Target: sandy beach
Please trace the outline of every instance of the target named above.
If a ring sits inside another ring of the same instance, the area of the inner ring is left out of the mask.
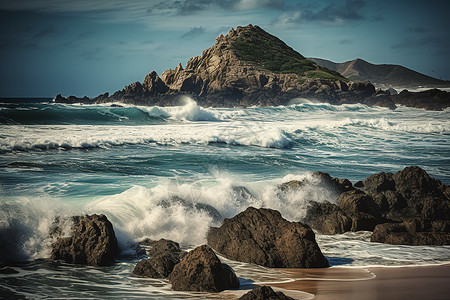
[[[440,266],[406,267],[341,268],[290,270],[283,271],[291,276],[295,281],[286,283],[270,284],[273,287],[306,292],[315,295],[317,300],[338,299],[364,299],[368,300],[383,299],[383,300],[406,299],[410,300],[417,299],[449,299],[450,289],[450,265],[444,265]]]

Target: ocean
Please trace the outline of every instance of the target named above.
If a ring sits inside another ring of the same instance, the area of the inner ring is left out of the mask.
[[[407,166],[417,165],[445,184],[450,184],[450,109],[434,111],[403,107],[393,110],[356,104],[336,106],[296,98],[290,106],[235,108],[203,108],[187,96],[180,107],[146,107],[127,105],[78,105],[56,104],[49,99],[0,100],[0,220],[0,265],[8,261],[19,261],[11,266],[0,268],[0,295],[5,298],[42,298],[55,297],[90,298],[152,298],[156,299],[221,298],[227,295],[174,292],[166,281],[134,277],[132,273],[134,266],[142,257],[135,254],[135,242],[147,238],[155,239],[164,238],[179,242],[185,250],[206,243],[205,235],[210,226],[218,226],[223,218],[230,218],[250,206],[277,209],[289,221],[302,221],[309,200],[324,201],[334,199],[330,190],[305,187],[302,192],[281,196],[276,189],[281,183],[310,176],[313,171],[328,172],[332,177],[346,178],[354,183],[378,172],[396,172]],[[104,212],[114,226],[122,253],[117,265],[99,268],[75,266],[48,261],[52,240],[49,230],[55,217]],[[333,266],[353,268],[366,268],[370,266],[412,266],[450,263],[450,246],[396,246],[369,242],[371,232],[358,232],[332,236],[315,235],[320,248]],[[234,268],[244,289],[252,284],[288,280],[279,270],[225,260]],[[304,293],[297,296],[306,299],[312,295]]]

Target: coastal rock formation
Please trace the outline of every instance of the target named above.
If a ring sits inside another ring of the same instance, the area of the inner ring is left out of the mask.
[[[412,166],[404,169],[394,174],[384,172],[373,175],[362,181],[356,183],[355,186],[372,196],[375,202],[380,206],[383,219],[394,221],[402,221],[407,218],[421,217],[436,220],[446,220],[450,219],[450,208],[449,187],[443,184],[438,180],[431,177],[422,169],[416,166]]]
[[[79,98],[75,96],[64,97],[60,94],[59,94],[52,100],[56,103],[61,103],[72,104],[77,103],[88,104],[92,104],[94,103],[91,99],[86,96],[82,97],[84,98]]]
[[[443,244],[447,243],[450,230],[450,187],[442,184],[439,180],[432,178],[420,167],[412,166],[393,174],[382,172],[371,176],[364,180],[358,182],[354,185],[357,189],[349,186],[347,191],[340,193],[336,200],[336,204],[327,201],[321,203],[313,201],[309,203],[304,221],[323,234],[337,234],[346,232],[363,230],[374,231],[372,241],[400,244],[400,243],[416,245],[421,244]],[[301,188],[302,184],[290,182],[280,186],[285,187],[294,187]],[[335,202],[332,196],[331,201]]]
[[[352,219],[352,224],[351,231],[358,231],[365,230],[372,231],[378,223],[381,218],[381,214],[379,206],[375,203],[372,197],[359,190],[353,190],[341,194],[337,200],[337,203],[340,209],[348,216]]]
[[[450,220],[433,220],[422,218],[412,218],[410,219],[406,219],[400,223],[388,223],[380,224],[376,226],[371,237],[371,241],[391,244],[414,245],[450,245]]]
[[[51,259],[64,261],[68,263],[95,266],[101,266],[110,265],[115,262],[115,258],[119,253],[117,241],[112,225],[105,215],[95,215],[77,216],[72,217],[73,224],[71,237],[60,237],[53,245],[53,249],[51,255]]]
[[[329,202],[320,203],[316,202],[311,202],[307,210],[305,221],[322,234],[337,234],[349,231],[358,231],[365,230],[372,231],[379,222],[381,215],[380,208],[370,196],[359,190],[354,189],[343,193],[337,198],[337,205]]]
[[[188,253],[174,268],[172,272],[169,276],[169,280],[172,285],[172,289],[180,291],[220,292],[226,289],[239,288],[239,281],[231,268],[227,264],[222,264],[211,248],[207,244],[196,248]]]
[[[240,297],[239,300],[289,300],[293,300],[293,298],[287,296],[281,292],[276,292],[269,286],[263,286],[255,288],[254,289]]]
[[[58,94],[54,102],[72,103],[76,102],[89,103],[120,102],[142,105],[157,105],[162,106],[179,105],[181,96],[186,95],[192,97],[202,106],[227,107],[267,106],[286,105],[293,99],[301,97],[314,101],[328,103],[336,105],[361,103],[371,106],[378,106],[396,109],[396,103],[429,109],[442,109],[449,106],[449,93],[438,91],[431,94],[408,93],[392,96],[389,91],[376,93],[375,86],[368,81],[350,81],[339,73],[321,66],[315,62],[306,58],[276,37],[268,33],[259,27],[250,24],[244,27],[232,28],[226,36],[220,35],[213,46],[203,51],[201,55],[189,59],[184,69],[180,63],[176,68],[164,71],[160,77],[153,71],[146,76],[143,83],[135,82],[110,95],[106,93],[97,97],[92,101],[88,98],[77,98],[73,96],[65,98]]]
[[[208,244],[219,253],[230,259],[257,264],[269,267],[290,268],[305,268],[328,267],[328,261],[323,255],[315,240],[314,232],[306,225],[299,222],[290,222],[282,218],[281,214],[277,211],[269,209],[258,209],[250,207],[243,212],[230,219],[225,219],[223,223],[219,228],[211,227],[207,236]]]
[[[181,250],[179,244],[175,242],[165,239],[161,239],[157,241],[153,241],[147,244],[152,247],[148,252],[150,258],[139,261],[132,273],[139,276],[154,278],[164,278],[168,277],[173,270],[174,266],[179,263],[186,252]]]
[[[450,106],[450,93],[448,92],[437,89],[431,89],[426,91],[416,92],[410,92],[406,90],[401,91],[399,94],[392,96],[393,101],[398,104],[410,107],[421,108],[429,110],[433,110],[440,111]]]

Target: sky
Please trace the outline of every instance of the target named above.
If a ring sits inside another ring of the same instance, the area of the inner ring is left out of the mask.
[[[257,25],[279,38],[306,57],[317,57],[339,62],[361,58],[375,64],[398,64],[433,77],[450,81],[450,0],[409,1],[397,0],[235,0],[69,0],[0,0],[0,97],[53,97],[58,94],[94,97],[107,91],[112,93],[135,81],[143,81],[146,74],[154,70],[159,74],[181,62],[184,67],[190,57],[200,55],[203,50],[213,45],[218,35],[228,33],[230,28],[250,24]]]

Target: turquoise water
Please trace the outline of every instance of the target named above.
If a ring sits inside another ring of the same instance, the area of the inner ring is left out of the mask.
[[[450,110],[438,112],[402,107],[396,110],[358,105],[335,106],[300,100],[298,104],[278,107],[230,108],[200,108],[193,100],[186,98],[183,105],[176,108],[96,105],[92,106],[56,104],[49,102],[27,101],[0,104],[0,239],[1,261],[11,260],[30,261],[15,269],[31,284],[38,282],[43,274],[65,274],[64,267],[35,259],[47,258],[52,241],[47,232],[54,217],[85,213],[105,213],[115,226],[123,253],[133,254],[130,245],[143,238],[169,238],[177,241],[187,248],[202,244],[209,226],[219,224],[221,217],[231,217],[250,206],[275,208],[288,220],[301,220],[304,215],[307,200],[325,201],[334,198],[328,190],[310,190],[280,198],[276,191],[276,185],[289,180],[303,178],[313,171],[324,171],[335,177],[350,179],[354,183],[380,171],[395,172],[411,165],[417,165],[446,184],[450,184]],[[397,247],[368,243],[369,235],[348,234],[338,237],[318,236],[319,245],[333,264],[347,266],[432,264],[450,261],[450,247]],[[115,278],[125,294],[136,288],[136,296],[149,289],[157,294],[163,291],[176,298],[167,287],[158,290],[158,283],[133,279],[130,274],[136,258],[131,258],[114,267],[97,270],[106,278]],[[0,275],[0,289],[13,285],[11,292],[26,296],[26,288],[13,284],[19,275]],[[57,289],[76,297],[81,288],[63,284],[58,288],[47,282],[48,292],[41,291],[39,296],[52,295]],[[250,274],[253,267],[246,266],[239,276]],[[77,268],[75,274],[82,274],[86,268]],[[102,297],[94,292],[91,297]]]

